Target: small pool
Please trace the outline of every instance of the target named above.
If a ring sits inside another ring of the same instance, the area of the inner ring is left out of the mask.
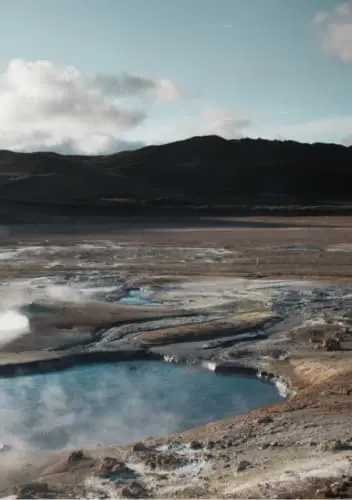
[[[155,306],[160,305],[162,304],[152,301],[149,295],[144,291],[140,289],[132,289],[125,293],[127,294],[118,300],[122,304],[134,305],[147,306]]]
[[[0,379],[0,441],[16,448],[51,450],[75,447],[87,447],[102,444],[121,444],[152,436],[159,436],[181,431],[200,424],[247,411],[254,408],[278,401],[280,397],[275,387],[256,379],[233,376],[223,376],[189,367],[182,367],[159,361],[134,361],[80,366],[65,371],[6,379]]]

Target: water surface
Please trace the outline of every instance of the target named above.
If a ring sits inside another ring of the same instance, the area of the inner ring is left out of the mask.
[[[278,401],[280,397],[275,387],[256,379],[233,376],[222,376],[203,370],[154,361],[136,361],[80,366],[61,372],[18,377],[10,379],[0,379],[0,441],[19,448],[54,449],[93,446],[100,444],[122,444],[150,436],[159,436],[181,431],[197,425],[244,412],[254,408]]]

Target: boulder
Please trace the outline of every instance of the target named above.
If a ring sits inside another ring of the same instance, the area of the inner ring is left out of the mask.
[[[28,483],[20,486],[16,489],[17,498],[24,499],[40,499],[45,498],[47,499],[52,498],[56,498],[60,497],[60,492],[55,489],[51,488],[47,483],[43,483],[35,481],[35,482]]]
[[[127,498],[147,498],[149,495],[147,490],[144,486],[139,483],[134,481],[129,485],[123,488],[122,487],[121,493],[122,497]]]
[[[75,464],[79,462],[85,458],[83,450],[76,450],[71,453],[70,454],[67,460],[67,463],[70,465]]]
[[[246,470],[251,467],[252,467],[252,465],[249,461],[245,460],[241,460],[243,461],[240,461],[237,467],[237,472],[242,472]]]
[[[322,347],[324,349],[327,351],[336,351],[341,350],[341,342],[335,337],[330,337],[328,338],[323,340]]]
[[[265,415],[263,416],[258,418],[257,423],[258,424],[268,424],[273,422],[273,418],[269,415]]]
[[[136,476],[135,472],[127,466],[124,462],[113,457],[106,456],[102,460],[98,469],[96,475],[106,477],[118,475],[129,477],[133,477]]]
[[[199,441],[197,440],[192,440],[189,444],[189,448],[193,450],[198,450],[202,448],[203,448],[204,445]]]
[[[133,447],[133,452],[141,452],[146,453],[152,451],[142,442],[137,442]]]

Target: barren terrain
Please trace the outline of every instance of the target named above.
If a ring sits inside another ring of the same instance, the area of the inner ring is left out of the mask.
[[[87,353],[114,353],[117,358],[128,351],[149,356],[161,355],[172,361],[202,363],[213,370],[260,372],[277,383],[289,395],[283,402],[245,414],[160,439],[148,438],[143,442],[123,447],[115,446],[37,455],[4,450],[0,457],[1,495],[16,495],[20,498],[117,497],[208,498],[350,498],[352,494],[352,432],[349,425],[352,406],[352,226],[350,217],[262,218],[211,219],[185,224],[179,220],[111,224],[109,228],[81,227],[74,231],[43,228],[11,228],[3,238],[0,255],[1,296],[3,301],[15,289],[30,318],[32,332],[3,344],[0,355],[0,369],[20,364],[30,370],[40,369],[36,363],[50,357],[52,365],[69,354],[74,354],[76,363]],[[94,272],[116,287],[115,302],[88,293],[85,301],[76,299],[76,290],[89,274],[94,288]],[[115,304],[129,290],[141,287],[157,305],[153,308]],[[49,293],[63,282],[65,299]],[[29,297],[25,306],[21,296]]]

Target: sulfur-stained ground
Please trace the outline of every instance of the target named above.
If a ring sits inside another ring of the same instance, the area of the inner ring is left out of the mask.
[[[186,226],[183,220],[116,225],[105,232],[92,227],[62,234],[40,230],[12,231],[2,243],[2,253],[9,252],[9,258],[0,260],[0,276],[3,283],[50,275],[71,278],[83,271],[94,270],[116,276],[121,282],[120,296],[131,287],[146,286],[154,301],[163,303],[153,310],[94,301],[56,304],[54,309],[40,315],[32,314],[32,334],[4,346],[0,355],[1,364],[26,359],[41,359],[48,355],[47,348],[54,340],[64,353],[73,335],[80,336],[82,344],[113,344],[118,349],[126,346],[145,347],[180,358],[197,357],[216,363],[230,363],[258,368],[281,377],[296,395],[278,404],[157,440],[150,438],[137,445],[29,456],[3,452],[0,458],[0,490],[2,495],[16,494],[20,498],[116,497],[205,498],[352,498],[352,302],[352,218],[266,218],[208,220]],[[237,335],[250,335],[240,342],[235,342]],[[101,250],[91,249],[97,241],[101,242]],[[127,335],[124,330],[126,323],[133,326]],[[329,349],[330,338],[339,340]],[[21,252],[23,248],[31,248],[28,254]],[[39,293],[32,300],[42,299]],[[40,250],[45,245],[46,255]]]

